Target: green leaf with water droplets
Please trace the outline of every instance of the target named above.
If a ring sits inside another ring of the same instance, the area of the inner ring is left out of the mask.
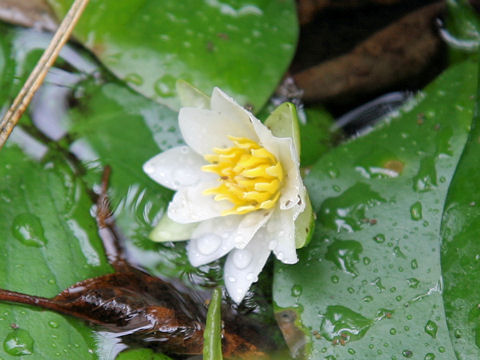
[[[153,0],[92,0],[75,30],[76,37],[97,55],[109,69],[135,89],[147,96],[171,107],[179,107],[174,85],[179,78],[185,80],[209,95],[215,85],[235,97],[242,104],[250,104],[258,111],[273,92],[284,73],[294,53],[297,35],[297,21],[294,0],[251,0],[247,1],[189,0],[164,0],[160,2]],[[48,0],[60,18],[64,16],[73,0]]]
[[[480,118],[477,110],[468,142],[463,153],[450,187],[443,217],[442,230],[443,243],[441,250],[441,262],[443,271],[444,289],[443,295],[450,337],[459,360],[479,359],[480,357],[480,230],[480,184],[478,180],[479,172],[480,144]],[[479,103],[477,97],[477,108]]]
[[[450,339],[442,294],[442,269],[440,261],[440,226],[448,188],[468,136],[474,107],[477,82],[477,66],[470,61],[448,70],[396,114],[365,136],[333,149],[318,161],[305,179],[317,217],[316,231],[310,244],[299,252],[299,263],[294,265],[276,264],[274,282],[274,298],[279,314],[288,309],[296,311],[293,318],[308,332],[304,337],[292,330],[300,326],[293,322],[280,324],[287,337],[294,335],[296,340],[288,343],[293,347],[301,348],[304,341],[308,359],[368,359],[377,358],[454,359],[461,348],[454,348]]]
[[[16,143],[37,156],[47,151],[47,147],[39,143],[18,127],[1,153],[0,176],[0,233],[0,288],[51,298],[76,282],[110,272],[110,267],[106,261],[103,248],[97,234],[97,226],[90,214],[92,202],[80,180],[75,178],[74,172],[62,157],[47,153],[41,162],[26,154]],[[50,360],[55,358],[82,359],[96,359],[96,343],[93,330],[81,321],[48,311],[41,311],[30,307],[0,303],[0,358],[13,359],[19,356],[27,356],[31,359]]]

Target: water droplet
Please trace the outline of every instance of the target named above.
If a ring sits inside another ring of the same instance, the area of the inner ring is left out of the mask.
[[[327,252],[325,256],[326,259],[333,262],[338,268],[352,275],[357,276],[358,272],[354,264],[359,261],[359,255],[363,250],[361,243],[351,240],[335,240],[332,244],[328,246]]]
[[[400,302],[402,300],[402,296],[400,295],[399,295],[395,297],[396,301]]]
[[[373,301],[373,297],[369,295],[367,296],[366,296],[361,300],[368,303],[369,302]]]
[[[23,329],[16,329],[8,334],[3,343],[5,351],[9,354],[15,356],[30,355],[33,353],[34,341],[29,332]]]
[[[334,179],[338,177],[339,173],[337,169],[334,169],[332,168],[328,170],[328,174],[331,179]]]
[[[39,247],[46,245],[47,241],[44,235],[44,230],[40,220],[37,216],[29,213],[24,213],[15,217],[12,226],[12,230],[14,237],[24,244],[28,246]]]
[[[455,338],[459,339],[460,338],[462,337],[462,331],[459,329],[455,329],[454,334]]]
[[[291,289],[291,295],[295,297],[299,297],[302,293],[303,289],[301,285],[297,284],[295,285],[293,285]]]
[[[386,201],[376,192],[372,191],[368,185],[359,183],[351,187],[338,196],[329,198],[324,201],[319,215],[323,220],[323,225],[337,231],[346,231],[351,232],[359,230],[367,224],[366,219],[366,211]],[[341,191],[339,187],[337,190]]]
[[[395,246],[393,250],[395,255],[396,256],[400,258],[401,258],[405,259],[406,257],[405,255],[401,250],[399,246]]]
[[[424,358],[424,360],[433,360],[435,359],[435,355],[432,353],[427,353]]]
[[[411,278],[407,279],[409,287],[412,288],[417,288],[420,282],[418,279],[414,278]]]
[[[221,237],[215,234],[206,234],[201,237],[200,237],[196,243],[196,246],[199,252],[204,255],[210,255],[216,251],[221,245],[222,241]]]
[[[421,220],[423,216],[422,213],[422,206],[421,202],[417,201],[410,207],[410,213],[412,220],[417,221]]]
[[[335,284],[337,284],[339,281],[339,277],[336,275],[332,275],[331,278],[331,282]]]
[[[433,157],[426,157],[421,160],[419,171],[413,180],[414,182],[413,187],[415,191],[420,192],[424,192],[432,190],[433,188],[437,186],[437,175],[435,167],[435,162]]]
[[[391,335],[396,335],[397,331],[395,328],[391,328],[389,332]]]
[[[405,358],[411,358],[413,356],[413,352],[410,350],[404,350],[403,349],[402,354]]]
[[[244,249],[242,250],[238,250],[238,249],[234,251],[233,256],[233,262],[235,266],[239,269],[244,269],[250,264],[252,260],[252,256],[249,250]]]
[[[385,235],[383,234],[377,234],[373,239],[374,241],[378,243],[382,243],[385,242]]]
[[[350,294],[353,294],[355,292],[354,288],[350,287],[348,287],[347,290]]]
[[[360,314],[355,312],[350,309],[339,305],[334,306],[328,306],[325,314],[323,314],[323,319],[320,328],[321,335],[326,339],[330,341],[337,340],[348,341],[361,339],[366,333],[372,324],[372,320],[365,317]]]
[[[59,324],[57,322],[53,321],[49,321],[48,324],[51,328],[58,328],[59,326]]]
[[[138,74],[134,73],[130,73],[125,76],[124,81],[134,85],[140,86],[142,85],[144,81],[142,77]]]
[[[371,259],[369,257],[365,257],[363,258],[363,262],[365,265],[369,265],[371,263]]]
[[[424,331],[433,338],[436,338],[437,330],[438,332],[438,327],[436,323],[430,320],[429,320],[425,326]]]
[[[228,281],[232,283],[236,282],[236,278],[234,277],[230,277],[229,276]]]
[[[413,259],[411,262],[411,268],[414,270],[418,268],[418,263],[416,259]]]
[[[382,292],[385,290],[385,286],[382,284],[381,277],[380,279],[379,277],[375,279],[372,283],[372,284],[376,286],[379,291]]]
[[[438,350],[440,353],[444,353],[446,351],[445,347],[441,346],[438,348]]]
[[[175,95],[175,87],[176,79],[171,75],[166,74],[162,77],[156,81],[154,85],[154,89],[155,93],[161,97],[171,97]]]

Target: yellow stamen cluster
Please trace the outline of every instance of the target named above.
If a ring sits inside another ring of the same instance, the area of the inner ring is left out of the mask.
[[[275,205],[280,195],[280,188],[283,178],[283,170],[281,165],[273,154],[250,139],[230,136],[228,138],[236,145],[227,149],[213,148],[214,154],[205,156],[206,160],[211,163],[202,167],[203,171],[219,174],[219,180],[221,184],[217,187],[204,190],[204,195],[214,195],[217,201],[227,200],[235,205],[231,209],[224,211],[222,215],[242,214],[261,209],[270,209]]]

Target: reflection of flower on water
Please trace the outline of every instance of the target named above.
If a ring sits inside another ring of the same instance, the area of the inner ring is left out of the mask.
[[[292,139],[275,137],[269,129],[216,87],[213,92],[209,104],[205,103],[203,108],[186,107],[181,109],[179,115],[180,130],[187,145],[170,149],[149,160],[144,166],[144,170],[152,179],[176,192],[168,208],[168,218],[162,219],[159,225],[163,240],[190,240],[188,247],[189,260],[196,267],[215,260],[229,253],[224,270],[224,280],[230,296],[239,304],[252,283],[256,281],[272,250],[281,262],[291,264],[297,262],[295,242],[295,220],[305,208],[307,194],[300,176],[298,155]]]

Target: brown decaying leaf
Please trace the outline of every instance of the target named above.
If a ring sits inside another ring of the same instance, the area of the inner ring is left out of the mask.
[[[70,287],[51,299],[28,295],[0,289],[0,301],[26,304],[54,311],[81,319],[113,333],[122,333],[121,339],[124,344],[131,346],[145,346],[165,353],[183,355],[192,355],[203,354],[203,336],[206,312],[202,303],[190,295],[180,291],[171,284],[131,266],[126,259],[119,244],[119,236],[112,217],[106,192],[109,171],[107,167],[102,182],[102,191],[97,201],[97,224],[109,261],[115,270],[114,273],[82,281]],[[271,340],[258,328],[240,316],[235,315],[231,312],[225,319],[222,341],[224,356],[246,359],[268,359],[267,355],[259,348],[272,349]]]
[[[313,20],[317,12],[327,8],[355,8],[367,5],[375,4],[382,5],[389,5],[397,3],[406,2],[411,0],[297,0],[297,4],[299,20],[300,24],[306,24]]]
[[[54,31],[58,28],[58,23],[51,9],[45,0],[0,0],[0,20],[10,23],[23,26],[32,27],[43,30]]]
[[[333,100],[338,101],[344,97],[364,96],[369,94],[376,93],[400,83],[421,73],[440,50],[442,43],[435,30],[434,20],[446,6],[442,1],[424,7],[407,15],[391,25],[376,33],[366,40],[358,45],[349,53],[322,63],[300,72],[294,75],[295,82],[304,92],[304,102],[327,102]]]

